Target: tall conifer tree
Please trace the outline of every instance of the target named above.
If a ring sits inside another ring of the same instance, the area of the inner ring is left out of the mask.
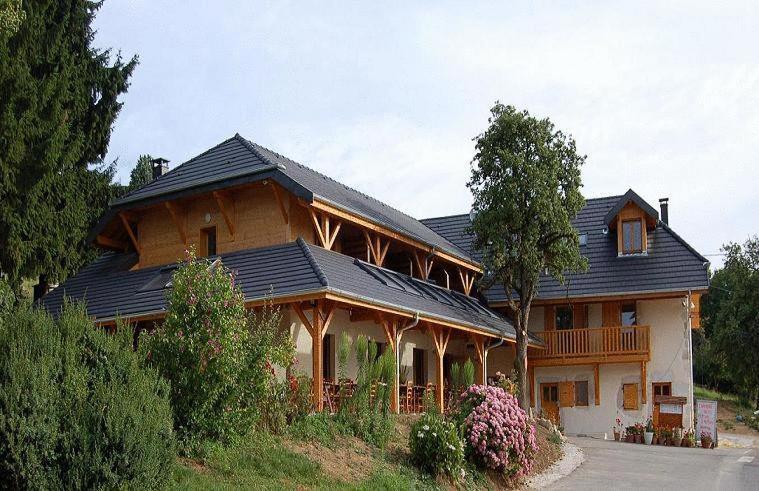
[[[88,230],[101,214],[112,193],[110,184],[114,167],[103,164],[113,124],[122,105],[117,98],[127,90],[129,79],[137,63],[136,56],[125,62],[119,53],[112,63],[110,50],[99,50],[93,46],[95,33],[91,25],[102,3],[79,0],[24,0],[20,25],[16,31],[0,38],[0,231],[0,270],[6,274],[14,288],[18,289],[23,279],[41,275],[52,281],[61,279],[82,265],[92,252],[84,241]]]

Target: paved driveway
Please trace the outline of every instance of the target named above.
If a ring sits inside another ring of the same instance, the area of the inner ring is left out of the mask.
[[[697,448],[678,448],[632,444],[586,438],[570,438],[571,442],[582,448],[585,454],[585,462],[571,474],[553,484],[552,489],[651,489],[759,490],[759,453],[756,448],[749,449],[723,448],[708,450]]]

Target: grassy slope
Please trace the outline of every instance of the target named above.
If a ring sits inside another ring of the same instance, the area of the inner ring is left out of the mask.
[[[694,386],[694,392],[695,398],[709,399],[718,401],[718,412],[717,417],[719,430],[733,433],[748,434],[756,434],[756,432],[743,423],[737,422],[735,417],[739,414],[743,415],[745,421],[747,421],[751,414],[751,407],[746,401],[735,395],[717,392],[700,386]]]
[[[354,437],[336,436],[329,443],[314,442],[309,446],[322,453],[321,463],[317,463],[302,453],[293,442],[266,435],[254,435],[236,448],[213,450],[203,464],[186,460],[178,464],[174,477],[174,484],[177,489],[304,489],[385,489],[389,490],[426,489],[440,489],[440,484],[428,476],[422,475],[406,464],[408,457],[407,438],[408,422],[403,421],[397,426],[401,429],[392,440],[386,453],[376,449],[370,451],[369,470],[365,472],[367,447],[356,443]],[[496,481],[470,469],[465,487],[472,489],[488,489],[501,488],[503,483],[500,479]],[[551,461],[559,458],[561,452],[558,447],[547,441],[547,433],[541,428],[539,432],[539,442],[545,455]],[[347,467],[338,473],[344,478],[335,477],[335,466]],[[355,455],[346,455],[345,448],[350,448]],[[551,462],[541,462],[541,467],[546,467]],[[346,475],[355,476],[351,479],[345,479]],[[343,452],[335,451],[339,446]],[[442,483],[444,488],[451,487]]]

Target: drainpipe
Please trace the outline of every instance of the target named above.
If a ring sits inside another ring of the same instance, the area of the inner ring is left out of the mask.
[[[400,365],[401,358],[400,351],[400,343],[403,333],[417,326],[419,322],[419,312],[416,312],[414,319],[410,324],[398,330],[395,334],[395,356],[396,360],[395,367],[395,390],[398,391],[400,387],[399,381]],[[399,413],[401,408],[392,408],[395,410],[397,409]],[[396,394],[395,400],[398,401],[398,394]]]
[[[487,359],[490,349],[498,347],[504,344],[504,338],[500,338],[495,344],[489,346],[484,349],[483,360],[483,385],[487,385]]]

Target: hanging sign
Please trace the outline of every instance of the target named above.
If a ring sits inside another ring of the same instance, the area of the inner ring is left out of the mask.
[[[669,414],[683,414],[683,406],[679,404],[660,404],[659,412]]]

